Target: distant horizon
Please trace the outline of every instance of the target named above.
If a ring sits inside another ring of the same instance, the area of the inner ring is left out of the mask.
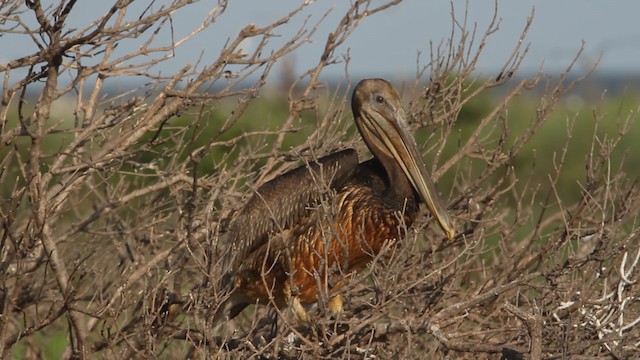
[[[588,77],[581,81],[571,90],[570,94],[593,99],[599,99],[604,94],[611,96],[623,95],[628,92],[632,94],[640,92],[640,74],[631,76],[618,73],[613,73],[606,74],[595,72]],[[132,78],[124,78],[111,78],[103,84],[102,94],[115,92],[119,93],[130,92],[134,95],[138,95],[148,89],[143,85],[150,84],[148,80],[136,80]],[[402,90],[402,84],[412,82],[415,78],[407,77],[402,79],[397,76],[387,76],[383,74],[372,74],[361,77],[351,76],[352,85],[363,79],[377,77],[388,79]],[[320,81],[329,84],[331,90],[338,88],[337,84],[345,84],[345,79],[338,76],[323,76]],[[275,78],[279,75],[271,73],[272,78],[264,85],[263,91],[271,91],[282,87],[282,83]],[[30,86],[26,92],[26,96],[31,99],[41,90],[36,86]],[[499,94],[509,89],[509,83],[487,90]],[[523,75],[519,73],[510,81],[514,82],[535,75],[532,73]],[[536,88],[527,91],[532,94],[539,93],[543,88],[543,78],[541,82]],[[240,87],[250,86],[252,83],[249,79],[239,83]],[[573,74],[568,77],[568,82],[584,75],[585,74]],[[556,79],[560,74],[544,73],[543,77],[548,76]],[[425,77],[424,84],[429,80]],[[91,83],[85,85],[91,87]],[[344,85],[340,88],[344,91]]]

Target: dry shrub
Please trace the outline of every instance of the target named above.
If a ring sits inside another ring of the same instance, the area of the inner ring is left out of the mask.
[[[308,2],[267,26],[246,25],[212,60],[185,66],[175,74],[163,75],[154,67],[170,58],[186,42],[225,15],[226,1],[219,1],[183,39],[174,34],[172,17],[194,5],[185,0],[134,8],[131,1],[115,1],[109,11],[84,28],[71,28],[67,19],[77,2],[65,1],[47,7],[37,0],[2,2],[1,33],[36,43],[40,51],[0,65],[4,77],[0,121],[2,200],[0,343],[2,356],[44,357],[45,338],[65,339],[64,357],[146,358],[263,357],[285,358],[390,357],[441,358],[629,358],[640,348],[638,268],[640,256],[637,221],[640,199],[635,179],[629,178],[611,158],[634,118],[593,119],[620,122],[620,131],[610,138],[593,131],[590,151],[579,160],[566,158],[576,123],[567,120],[566,143],[553,159],[547,183],[533,182],[535,167],[513,164],[577,80],[568,77],[572,65],[558,78],[546,78],[540,73],[528,78],[514,77],[527,50],[522,40],[497,76],[488,80],[474,77],[475,64],[497,26],[495,19],[484,32],[455,21],[451,39],[433,46],[430,60],[404,91],[415,128],[429,125],[430,133],[421,141],[435,177],[452,189],[445,193],[460,234],[450,243],[423,219],[400,244],[390,244],[367,269],[353,276],[343,291],[348,301],[345,313],[334,319],[326,315],[322,295],[308,325],[296,322],[287,309],[256,308],[225,324],[211,324],[211,316],[225,295],[218,287],[228,222],[257,187],[291,168],[346,145],[363,150],[362,144],[346,135],[350,120],[342,121],[351,82],[332,90],[318,80],[323,69],[344,60],[345,42],[361,21],[399,1],[376,6],[367,1],[355,1],[328,39],[317,64],[289,86],[287,115],[277,126],[242,132],[242,120],[269,82],[272,66],[312,38],[319,25],[306,23],[291,39],[273,47],[272,38],[290,18],[303,15]],[[458,114],[471,100],[495,87],[504,88],[501,100],[476,120],[468,134],[460,135]],[[507,108],[513,98],[533,87],[544,87],[535,116],[526,126],[516,128]],[[585,177],[580,180],[581,198],[566,202],[556,185],[568,162],[584,161]],[[108,87],[127,77],[143,78],[147,83],[126,94],[109,94]],[[140,42],[137,52],[120,54],[116,45],[125,40]],[[259,46],[249,54],[240,44],[251,37]],[[308,121],[313,125],[304,141],[295,136]],[[59,115],[52,109],[72,103],[72,110]],[[524,41],[531,18],[521,33]]]

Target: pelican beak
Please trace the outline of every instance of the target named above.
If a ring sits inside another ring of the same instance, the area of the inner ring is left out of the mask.
[[[450,240],[455,237],[455,231],[450,218],[436,190],[430,175],[423,161],[414,138],[405,127],[407,123],[403,108],[399,108],[393,113],[387,113],[386,116],[376,110],[370,113],[371,117],[366,125],[369,131],[373,132],[382,143],[387,152],[392,155],[424,201],[437,222]]]

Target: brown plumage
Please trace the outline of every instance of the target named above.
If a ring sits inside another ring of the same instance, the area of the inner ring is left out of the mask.
[[[359,165],[356,150],[348,149],[332,154],[282,175],[260,187],[232,222],[230,229],[230,259],[224,262],[226,272],[222,284],[230,293],[229,298],[216,315],[216,319],[225,316],[234,317],[249,304],[268,304],[272,301],[277,306],[293,305],[299,317],[307,316],[300,305],[317,302],[318,285],[335,292],[347,274],[363,266],[379,252],[386,241],[395,241],[403,238],[402,228],[411,226],[418,213],[420,199],[424,200],[433,216],[450,239],[455,235],[449,218],[437,195],[413,138],[409,136],[399,94],[391,84],[381,79],[368,79],[360,82],[353,91],[352,109],[358,129],[374,158]],[[319,211],[318,203],[331,196],[331,211]],[[341,300],[337,299],[335,312],[340,310]]]

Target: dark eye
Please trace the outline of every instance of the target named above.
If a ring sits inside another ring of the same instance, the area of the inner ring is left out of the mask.
[[[378,95],[375,97],[375,101],[380,104],[384,103],[384,97],[380,95]]]

